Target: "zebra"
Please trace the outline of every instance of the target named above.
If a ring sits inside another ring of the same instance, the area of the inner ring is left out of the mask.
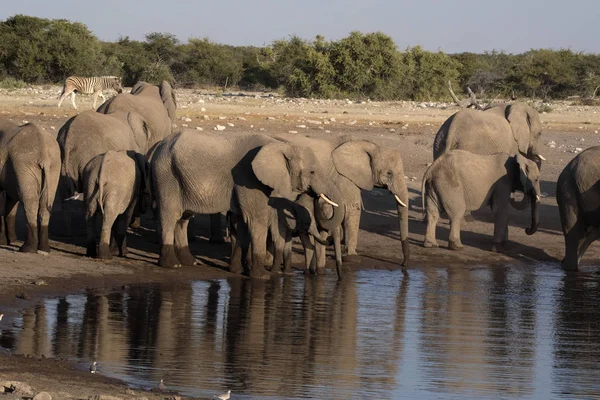
[[[95,110],[98,95],[101,95],[103,102],[107,100],[101,91],[111,88],[122,94],[123,89],[121,85],[121,78],[116,76],[85,77],[73,76],[69,76],[65,81],[58,105],[59,108],[66,97],[71,94],[72,105],[76,110],[75,97],[76,92],[87,94],[93,94],[93,107]]]

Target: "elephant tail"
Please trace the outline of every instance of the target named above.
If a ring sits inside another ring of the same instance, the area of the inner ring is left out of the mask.
[[[430,176],[430,172],[432,168],[435,163],[435,160],[428,168],[425,172],[422,179],[421,187],[421,191],[422,209],[423,221],[425,221],[427,216],[426,213],[425,201],[426,195],[426,183]]]
[[[40,203],[40,208],[45,207],[49,212],[52,208],[52,201],[50,201],[50,191],[48,187],[49,186],[48,179],[48,173],[46,164],[40,164],[41,174],[41,181],[40,200],[39,205]]]
[[[102,214],[104,215],[103,202],[103,189],[104,185],[103,172],[103,168],[105,160],[106,154],[105,154],[99,166],[98,176],[97,181],[97,203],[99,207]]]

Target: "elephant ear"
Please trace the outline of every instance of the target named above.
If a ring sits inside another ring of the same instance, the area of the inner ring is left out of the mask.
[[[148,83],[142,81],[138,81],[132,88],[130,94],[135,95],[136,95],[140,94],[143,90],[148,84]]]
[[[289,169],[289,159],[286,154],[290,152],[290,144],[279,142],[277,143],[270,143],[263,146],[258,152],[251,163],[253,171],[260,182],[274,190],[278,194],[287,198],[292,195],[292,187]]]
[[[150,135],[149,129],[148,125],[146,121],[141,115],[136,112],[127,112],[127,121],[130,126],[132,130],[134,135],[134,139],[139,149],[145,151],[145,147],[148,142]]]
[[[532,132],[532,125],[531,127],[532,116],[529,111],[531,107],[524,103],[516,103],[506,107],[505,112],[505,116],[509,123],[513,133],[513,136],[518,145],[519,151],[524,154],[528,153]]]
[[[373,179],[373,175],[371,159],[371,153],[376,145],[372,143],[360,140],[346,142],[338,146],[332,153],[333,162],[338,172],[342,175],[349,179],[359,187],[365,190],[370,190],[374,187]]]
[[[529,175],[528,168],[528,159],[524,156],[518,153],[515,157],[518,165],[519,167],[519,177],[520,181],[523,186],[523,190],[525,194],[526,193],[529,179],[528,176]]]
[[[169,116],[173,123],[175,122],[177,105],[175,91],[170,84],[166,81],[162,81],[159,87],[160,96]]]

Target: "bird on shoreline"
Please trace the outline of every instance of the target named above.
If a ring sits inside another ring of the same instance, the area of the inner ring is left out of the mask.
[[[163,383],[163,379],[161,379],[159,384],[158,389],[161,391],[165,391],[167,388],[165,384]]]
[[[229,400],[230,398],[231,390],[228,390],[228,392],[224,394],[218,395],[213,396],[213,398],[223,400]]]
[[[97,372],[97,363],[95,360],[90,366],[89,371],[93,374]]]

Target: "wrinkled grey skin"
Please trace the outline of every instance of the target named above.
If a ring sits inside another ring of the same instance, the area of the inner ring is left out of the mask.
[[[435,137],[433,148],[433,156],[434,160],[438,158],[443,154],[454,149],[460,149],[483,155],[503,152],[512,155],[521,154],[541,165],[540,154],[541,142],[540,142],[542,126],[538,112],[526,103],[515,103],[492,107],[482,112],[471,109],[464,109],[454,114],[444,122]]]
[[[438,247],[435,236],[436,226],[441,212],[446,212],[450,220],[449,249],[459,250],[463,247],[460,238],[460,222],[465,213],[489,205],[494,215],[494,230],[492,251],[501,251],[508,240],[508,216],[511,192],[521,189],[533,204],[531,226],[525,230],[528,235],[535,234],[539,223],[540,175],[537,165],[532,161],[519,154],[515,156],[504,153],[492,155],[480,155],[461,150],[454,150],[444,154],[432,163],[424,175],[422,185],[423,210],[425,210],[427,227],[425,236],[424,247]]]
[[[128,252],[125,240],[127,226],[133,215],[135,208],[139,208],[140,213],[144,213],[150,203],[149,178],[149,165],[142,154],[131,151],[110,151],[95,157],[87,164],[83,172],[83,188],[88,241],[86,256],[110,259],[112,255],[110,249],[111,233],[113,234],[119,256],[124,257]],[[96,221],[100,220],[101,229],[99,244],[96,237]]]
[[[83,190],[82,182],[83,170],[92,158],[108,151],[131,150],[143,154],[154,144],[149,138],[148,122],[140,115],[135,112],[125,112],[119,111],[109,114],[103,114],[93,111],[85,111],[68,120],[59,131],[57,138],[61,151],[62,161],[61,171],[60,196],[64,200]]]
[[[577,271],[581,259],[592,242],[599,238],[600,220],[600,146],[594,146],[580,153],[567,164],[561,173],[557,181],[556,198],[558,204],[562,228],[565,239],[565,256],[562,261],[562,268],[568,271]]]
[[[163,81],[160,85],[156,86],[143,82],[139,82],[132,88],[131,93],[121,93],[102,104],[97,110],[99,113],[108,114],[118,111],[127,112],[134,112],[138,114],[143,118],[147,125],[148,131],[148,136],[147,140],[150,144],[148,148],[172,133],[172,124],[175,122],[177,106],[175,92],[167,81]]]
[[[62,167],[59,193],[62,200],[70,199],[81,190],[81,176],[83,169],[92,158],[109,150],[131,150],[144,154],[158,142],[171,134],[172,126],[176,111],[175,93],[166,81],[158,86],[150,85],[144,82],[140,82],[133,87],[131,94],[122,93],[108,100],[96,112],[90,111],[81,113],[72,118],[60,129],[57,139],[61,147]],[[70,235],[70,212],[64,212],[66,235]]]
[[[334,186],[328,184],[311,149],[296,146],[259,135],[248,135],[230,138],[195,131],[183,130],[162,141],[155,150],[151,164],[153,191],[157,203],[161,236],[161,249],[159,265],[166,267],[194,264],[195,260],[189,250],[187,239],[187,226],[192,214],[212,214],[230,211],[237,217],[237,241],[229,268],[234,272],[242,272],[243,260],[248,261],[251,277],[266,279],[269,275],[264,267],[269,215],[269,197],[281,197],[292,201],[299,193],[324,194],[334,201],[340,197]],[[344,214],[337,209],[331,223],[337,225]]]
[[[278,139],[313,148],[328,177],[341,192],[345,211],[343,230],[345,245],[345,258],[349,261],[358,256],[356,252],[362,203],[360,189],[371,190],[375,187],[388,189],[392,195],[396,195],[404,205],[396,201],[401,242],[404,256],[403,266],[407,266],[409,259],[408,234],[408,193],[400,150],[381,146],[365,140],[352,140],[351,136],[332,140],[294,135],[279,135]],[[320,221],[331,214],[330,205],[319,199],[312,207],[305,205],[317,218],[317,224],[322,228]],[[342,232],[341,226],[326,231],[334,238],[334,247],[337,255]],[[325,267],[325,249],[320,245],[316,245],[318,270]],[[306,253],[306,268],[310,267],[312,258],[311,247],[306,238],[301,237]]]
[[[54,138],[42,128],[32,124],[27,124],[20,126],[6,120],[0,120],[0,167],[2,172],[0,176],[0,189],[3,193],[0,200],[3,220],[0,226],[0,244],[8,244],[16,240],[16,232],[15,228],[18,201],[23,203],[27,225],[27,238],[19,250],[23,252],[50,251],[48,236],[48,225],[60,174],[60,149]]]

